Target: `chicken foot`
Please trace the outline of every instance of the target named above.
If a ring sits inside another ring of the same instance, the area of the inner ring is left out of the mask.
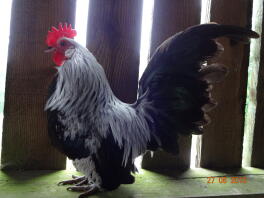
[[[74,179],[69,180],[65,180],[58,183],[58,185],[66,185],[77,184],[74,186],[80,186],[88,183],[88,179],[84,176],[79,177],[77,176],[72,175],[72,178]]]
[[[91,195],[99,191],[99,189],[96,185],[92,184],[89,185],[79,186],[76,185],[71,187],[66,188],[68,189],[66,190],[77,192],[84,192],[78,196],[80,197],[78,198],[83,198],[89,195]]]

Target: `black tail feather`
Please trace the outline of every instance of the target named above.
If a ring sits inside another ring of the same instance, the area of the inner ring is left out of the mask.
[[[140,80],[139,87],[139,96],[142,96],[148,89],[149,93],[146,95],[147,99],[153,103],[155,111],[149,112],[155,121],[155,125],[153,133],[161,139],[161,147],[168,152],[177,153],[177,140],[179,134],[187,135],[193,133],[198,134],[202,133],[203,126],[209,123],[210,119],[206,113],[216,106],[216,102],[211,97],[212,83],[219,82],[226,76],[228,70],[223,64],[215,63],[206,66],[205,62],[209,60],[212,61],[214,57],[219,55],[223,50],[222,45],[213,40],[218,37],[224,36],[237,41],[249,42],[249,38],[257,38],[258,34],[250,30],[236,26],[222,25],[212,23],[192,27],[169,38],[161,44],[155,52],[150,61],[148,66]],[[158,145],[151,140],[150,148],[154,147]]]

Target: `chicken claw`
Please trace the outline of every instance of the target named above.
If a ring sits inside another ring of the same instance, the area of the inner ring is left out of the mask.
[[[67,190],[72,191],[79,192],[83,192],[83,191],[85,192],[81,194],[80,193],[79,198],[83,198],[89,195],[91,195],[99,191],[99,188],[96,186],[92,184],[83,186],[79,186],[75,185],[77,186],[68,187]]]
[[[86,177],[84,176],[79,177],[72,175],[72,178],[74,179],[62,181],[57,184],[60,185],[65,185],[76,184],[76,186],[78,186],[82,185],[86,183],[88,183],[88,181]]]

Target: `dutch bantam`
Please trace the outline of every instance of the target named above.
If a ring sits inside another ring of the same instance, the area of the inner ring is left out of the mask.
[[[45,109],[48,115],[48,132],[54,146],[71,159],[77,170],[83,173],[84,177],[75,177],[71,180],[63,181],[59,184],[76,184],[67,189],[74,191],[83,191],[80,197],[92,194],[98,191],[112,190],[118,188],[122,184],[132,184],[134,180],[133,174],[136,170],[134,163],[136,157],[143,154],[148,150],[153,151],[160,149],[173,154],[178,154],[178,137],[182,135],[201,134],[204,126],[209,123],[209,118],[206,113],[212,109],[216,104],[211,97],[212,84],[222,80],[227,72],[227,67],[214,61],[213,57],[217,56],[223,51],[223,47],[215,39],[223,36],[235,41],[249,42],[249,38],[257,38],[258,34],[250,30],[236,26],[222,25],[212,23],[194,26],[174,35],[163,42],[153,54],[144,73],[139,81],[138,98],[133,104],[127,104],[119,100],[112,91],[103,68],[90,51],[73,40],[77,32],[66,24],[60,24],[58,28],[53,27],[48,33],[46,40],[48,51],[53,52],[53,60],[57,66],[57,72],[50,86],[48,98]],[[210,63],[206,64],[210,59]]]

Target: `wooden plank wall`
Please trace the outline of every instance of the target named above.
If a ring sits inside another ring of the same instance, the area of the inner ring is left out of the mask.
[[[219,103],[217,108],[213,110],[210,115],[212,119],[211,123],[207,128],[202,138],[201,161],[201,167],[212,168],[232,168],[241,166],[242,154],[243,126],[244,128],[244,114],[246,94],[247,72],[248,65],[249,45],[244,45],[240,44],[234,45],[230,45],[230,42],[226,39],[220,39],[225,48],[224,54],[220,57],[219,61],[229,67],[229,74],[223,83],[219,83],[214,87],[213,96]],[[249,28],[250,24],[252,6],[250,1],[244,0],[233,0],[231,1],[212,1],[211,8],[211,20],[218,23],[236,25]]]
[[[143,0],[90,0],[87,42],[87,47],[95,56],[99,62],[104,68],[112,89],[116,96],[120,99],[126,102],[132,103],[136,100],[138,81],[139,59],[141,20]]]
[[[2,160],[2,167],[6,169],[65,169],[65,157],[58,152],[51,145],[47,133],[47,128],[46,116],[43,110],[47,95],[47,87],[55,71],[50,56],[43,53],[46,48],[45,41],[46,34],[51,25],[55,25],[62,21],[74,24],[75,8],[75,0],[47,0],[43,1],[27,0],[13,0],[12,16],[11,23],[10,40],[6,84],[6,91],[4,113]]]
[[[262,0],[262,6],[259,7],[258,14],[259,14],[263,15],[258,17],[262,19],[262,23],[260,23],[259,31],[262,31],[261,38],[261,42],[259,43],[260,51],[261,52],[257,51],[255,52],[260,54],[255,54],[256,58],[255,62],[259,64],[258,82],[257,89],[257,96],[256,100],[257,106],[255,118],[254,135],[252,152],[251,161],[251,166],[259,168],[264,168],[264,156],[263,158],[264,150],[264,132],[263,134],[264,126],[264,91],[263,93],[264,87],[264,35],[264,23],[263,19],[264,7],[264,3]]]
[[[153,22],[152,30],[151,47],[151,53],[153,53],[156,48],[160,44],[166,39],[170,36],[190,26],[195,25],[200,23],[201,5],[200,1],[187,0],[183,1],[167,0],[156,0],[154,5]],[[142,167],[148,169],[173,168],[189,168],[190,162],[191,140],[191,136],[187,137],[182,136],[179,140],[180,150],[180,154],[177,156],[173,156],[164,152],[159,151],[155,152],[153,158],[149,153],[144,156],[142,163]]]
[[[7,169],[15,168],[24,169],[65,169],[65,157],[52,148],[47,134],[45,113],[43,111],[47,93],[47,87],[55,71],[49,55],[44,55],[43,51],[46,47],[44,41],[47,30],[53,25],[63,22],[74,24],[75,6],[75,0],[47,0],[43,1],[27,0],[13,0],[10,42],[7,73],[3,134],[2,166]],[[123,101],[131,103],[135,101],[138,79],[140,38],[142,7],[143,0],[90,0],[87,40],[87,46],[103,66],[115,94]],[[225,53],[219,60],[230,67],[230,72],[225,82],[215,86],[213,96],[219,103],[218,107],[211,113],[212,123],[207,128],[202,139],[201,166],[208,168],[229,168],[241,166],[242,145],[247,72],[249,45],[232,45],[225,39],[220,39],[225,47]],[[182,1],[170,0],[155,0],[151,45],[151,54],[160,43],[173,34],[193,25],[200,23],[201,5],[201,0],[186,0]],[[252,2],[247,0],[234,0],[230,1],[220,0],[211,2],[211,20],[223,24],[231,24],[249,27],[252,6]],[[157,152],[152,159],[149,154],[144,157],[142,166],[149,169],[170,168],[188,168],[190,164],[191,137],[180,137],[180,155],[175,157],[169,155],[162,152]],[[252,160],[253,164],[258,167],[264,167],[262,155],[264,150],[263,143],[263,118],[263,93],[259,91],[258,100],[259,101],[255,131],[255,137]],[[258,91],[263,90],[263,69],[261,66],[260,70]]]

